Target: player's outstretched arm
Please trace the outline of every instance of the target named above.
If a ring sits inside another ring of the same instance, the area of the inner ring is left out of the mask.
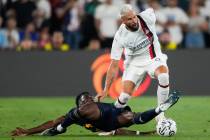
[[[108,94],[110,88],[113,81],[116,76],[119,69],[118,63],[119,65],[119,60],[116,60],[112,59],[106,75],[105,86],[103,92],[97,95],[96,97],[98,100],[99,101],[105,98]]]
[[[62,116],[58,118],[57,119],[48,121],[42,124],[32,128],[28,129],[26,129],[18,127],[14,130],[11,132],[11,136],[26,136],[40,133],[47,129],[54,127],[62,122],[65,118],[66,117]]]

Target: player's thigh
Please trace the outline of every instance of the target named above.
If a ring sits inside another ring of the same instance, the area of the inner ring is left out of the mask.
[[[156,78],[156,76],[160,73],[168,73],[168,68],[166,60],[158,58],[156,58],[151,64],[146,67],[147,72],[150,76],[152,78]]]
[[[130,93],[132,93],[136,86],[138,86],[141,82],[144,76],[145,72],[145,70],[143,68],[130,65],[131,66],[126,67],[126,68],[123,74],[122,81],[122,86],[123,92]]]
[[[127,127],[133,124],[134,114],[133,112],[127,111],[125,112],[124,112],[120,115],[117,117],[117,119],[119,123],[120,124],[125,127],[126,126]]]

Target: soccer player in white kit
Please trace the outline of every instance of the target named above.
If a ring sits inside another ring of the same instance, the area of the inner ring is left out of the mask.
[[[122,91],[118,99],[115,103],[115,106],[120,108],[126,106],[127,101],[130,99],[132,94],[136,87],[138,87],[146,73],[150,75],[150,77],[158,80],[158,85],[157,94],[158,106],[162,103],[168,98],[169,90],[169,72],[167,64],[167,56],[161,52],[160,43],[159,43],[155,28],[156,17],[154,11],[150,8],[136,15],[136,14],[130,5],[126,4],[122,8],[120,12],[122,23],[115,35],[112,46],[111,53],[111,61],[106,77],[105,86],[103,92],[96,97],[102,99],[107,95],[113,80],[117,73],[119,68],[118,64],[124,51],[125,56],[124,67],[125,69],[123,73],[122,82]],[[157,121],[165,118],[163,113],[156,117]]]

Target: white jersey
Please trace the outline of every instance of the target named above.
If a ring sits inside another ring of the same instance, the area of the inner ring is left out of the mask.
[[[143,20],[139,21],[139,29],[136,31],[129,31],[124,24],[121,25],[115,35],[112,46],[111,53],[111,59],[118,60],[121,58],[124,49],[125,57],[125,64],[130,64],[138,66],[141,66],[146,65],[152,62],[152,60],[156,57],[160,57],[160,59],[163,55],[161,51],[160,46],[156,32],[155,27],[155,23],[156,19],[154,11],[152,8],[150,8],[140,13],[139,15]],[[149,31],[152,35],[152,39],[151,41],[151,36],[148,36]],[[142,23],[143,22],[145,23],[143,26]],[[146,24],[147,28],[145,25]]]

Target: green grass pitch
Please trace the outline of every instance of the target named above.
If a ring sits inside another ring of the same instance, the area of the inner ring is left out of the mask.
[[[69,109],[74,106],[74,98],[70,97],[62,98],[0,98],[0,140],[107,140],[139,140],[137,139],[146,140],[210,140],[210,96],[200,97],[201,96],[193,97],[183,96],[179,101],[179,102],[166,113],[167,116],[173,118],[177,123],[178,132],[175,136],[171,137],[161,137],[156,135],[150,136],[114,136],[102,137],[88,131],[81,127],[75,125],[71,126],[65,134],[53,137],[34,136],[20,137],[13,137],[9,136],[9,132],[18,126],[28,128],[54,118],[66,113]],[[139,97],[141,98],[136,98],[129,101],[129,105],[133,108],[134,111],[143,111],[155,107],[156,103],[156,97]],[[143,131],[151,130],[155,128],[155,120],[143,125],[136,125],[129,128],[130,129],[138,130]],[[106,102],[113,102],[113,100],[107,99]]]

